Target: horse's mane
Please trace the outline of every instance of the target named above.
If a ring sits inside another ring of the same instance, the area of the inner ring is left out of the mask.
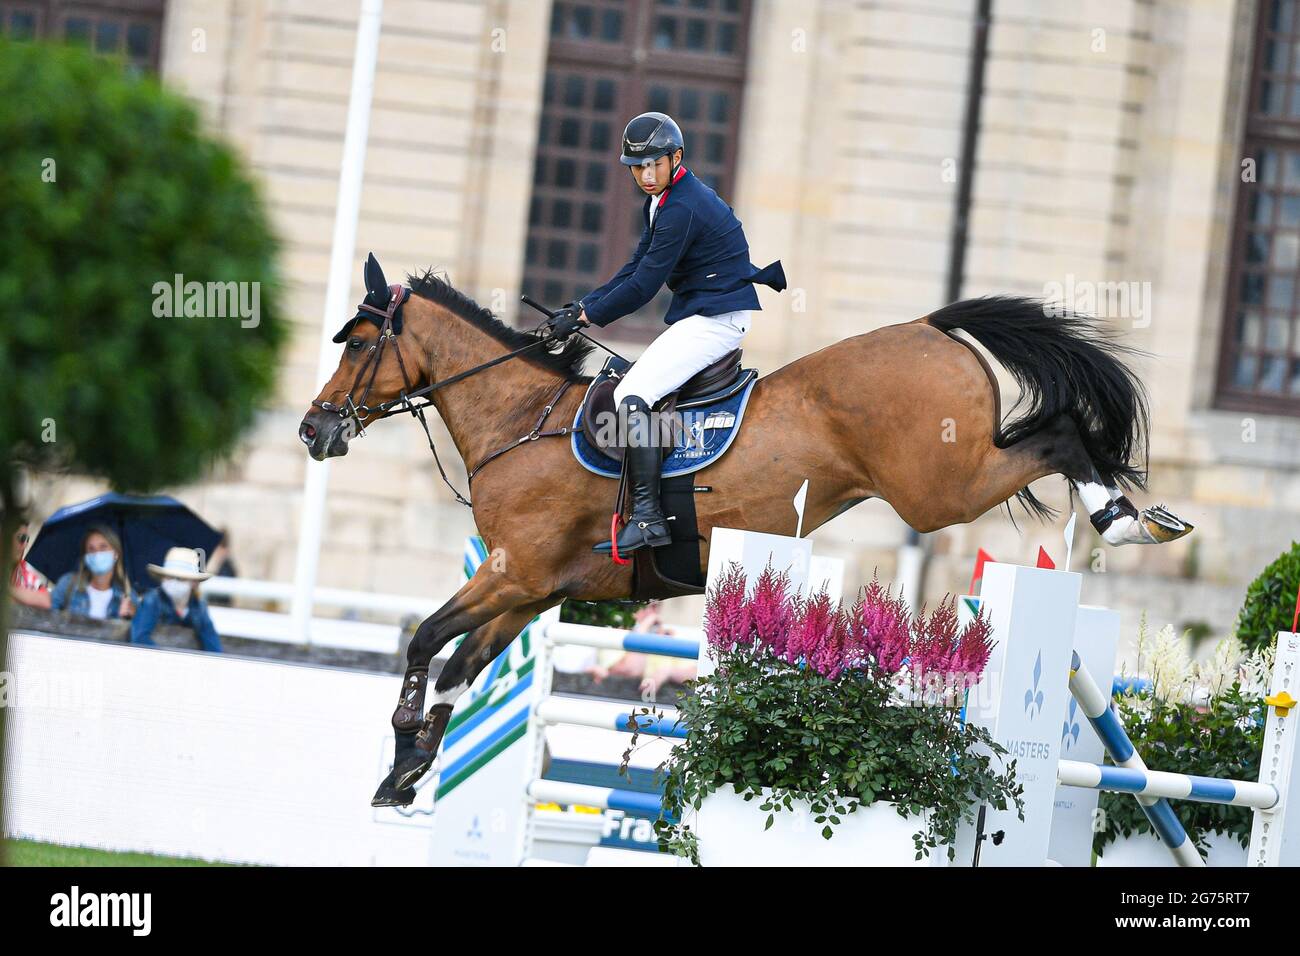
[[[435,274],[432,268],[423,272],[408,275],[408,284],[414,294],[444,307],[488,334],[511,351],[538,341],[537,333],[511,328],[467,295],[453,287],[446,279]],[[520,357],[558,373],[570,381],[581,382],[589,378],[583,374],[586,359],[595,347],[580,336],[572,335],[558,352],[549,352],[542,348],[536,348]]]

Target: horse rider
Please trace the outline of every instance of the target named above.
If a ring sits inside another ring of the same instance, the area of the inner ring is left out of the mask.
[[[659,487],[663,454],[651,416],[653,404],[738,346],[750,326],[750,310],[761,309],[753,284],[761,283],[781,292],[787,285],[779,259],[760,270],[750,262],[748,242],[732,208],[682,164],[685,142],[676,121],[662,112],[645,112],[630,120],[623,133],[621,158],[644,197],[644,230],[631,259],[606,283],[558,311],[548,325],[561,338],[586,325],[602,327],[647,305],[665,283],[674,295],[664,320],[668,327],[645,349],[614,390],[632,504],[629,521],[616,535],[618,553],[671,543],[667,520],[661,510]],[[592,549],[608,554],[614,549],[607,539]]]

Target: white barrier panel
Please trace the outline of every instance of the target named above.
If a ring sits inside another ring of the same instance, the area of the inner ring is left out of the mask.
[[[405,811],[370,808],[369,798],[376,780],[386,772],[393,739],[386,725],[397,687],[393,675],[14,633],[9,647],[13,677],[5,787],[7,836],[79,846],[226,861],[283,865],[425,865],[428,861],[431,795],[425,792]]]
[[[843,559],[814,554],[810,556],[807,589],[808,593],[815,593],[825,588],[833,604],[840,602],[843,596],[843,581],[845,564]]]
[[[988,729],[996,741],[1009,751],[1002,759],[1016,761],[1016,779],[1025,789],[1026,820],[1019,821],[1014,807],[1000,811],[990,806],[980,809],[978,824],[959,826],[955,865],[992,866],[1039,865],[1047,856],[1051,832],[1062,724],[1070,698],[1068,680],[1082,578],[1076,573],[991,563],[986,565],[981,588],[981,603],[991,622],[994,645],[981,683],[971,690],[965,718]]]
[[[543,724],[532,719],[532,708],[550,689],[550,673],[539,673],[540,636],[536,631],[538,623],[559,621],[558,606],[537,617],[499,657],[479,674],[472,686],[457,702],[438,757],[437,800],[430,861],[439,866],[515,866],[529,856],[529,834],[524,794],[544,746]],[[543,656],[541,670],[549,671],[549,664]]]

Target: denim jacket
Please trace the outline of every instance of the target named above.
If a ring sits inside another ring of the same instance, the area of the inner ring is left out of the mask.
[[[89,607],[90,597],[86,587],[73,591],[73,584],[76,576],[76,572],[67,572],[59,578],[51,594],[51,610],[65,610],[74,615],[89,616]],[[107,619],[119,619],[121,599],[125,596],[125,592],[116,580],[111,585],[112,595],[108,604]]]
[[[144,594],[132,622],[131,643],[152,646],[156,646],[151,636],[158,623],[188,627],[195,631],[204,650],[221,653],[222,647],[219,636],[210,618],[206,603],[197,595],[191,595],[183,617],[179,615],[169,596],[158,586]]]

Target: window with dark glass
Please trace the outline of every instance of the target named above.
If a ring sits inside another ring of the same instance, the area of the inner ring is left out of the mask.
[[[667,112],[680,124],[686,141],[685,164],[730,203],[734,177],[738,121],[744,76],[749,3],[738,0],[554,0],[541,122],[534,169],[523,292],[552,307],[576,299],[607,280],[630,256],[643,229],[643,197],[618,159],[622,129],[630,117],[647,110]],[[648,339],[660,331],[670,295],[665,289],[647,308],[619,320],[614,327],[621,335]]]
[[[1221,407],[1300,415],[1300,302],[1296,301],[1300,279],[1300,0],[1260,0],[1243,156],[1254,162],[1254,181],[1243,181],[1239,190],[1216,401]]]
[[[161,29],[165,4],[163,0],[114,0],[110,2],[55,0],[0,0],[0,33],[9,39],[24,40],[37,39],[60,40],[85,47],[99,53],[125,57],[132,69],[156,72],[159,65]]]

